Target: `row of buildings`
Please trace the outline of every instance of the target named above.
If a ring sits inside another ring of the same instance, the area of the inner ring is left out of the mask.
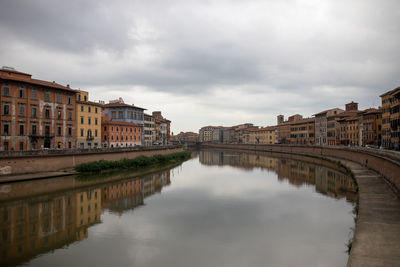
[[[400,115],[399,110],[400,100],[400,87],[380,95],[382,102],[382,106],[377,109],[371,108],[364,110],[358,110],[358,103],[352,102],[345,105],[345,109],[335,108],[325,110],[315,114],[309,118],[304,118],[299,114],[292,115],[286,121],[283,115],[277,115],[277,125],[265,127],[256,126],[250,123],[243,124],[230,127],[216,126],[210,126],[202,127],[199,131],[199,142],[227,143],[262,144],[300,144],[326,146],[334,146],[343,145],[360,146],[373,145],[391,149],[399,149],[400,125]]]
[[[150,115],[145,113],[146,109],[130,104],[125,104],[122,98],[105,103],[104,101],[94,102],[89,100],[89,92],[71,89],[69,85],[64,86],[57,83],[34,79],[29,74],[20,72],[8,67],[3,67],[0,71],[0,105],[1,110],[0,127],[0,151],[16,151],[42,149],[81,149],[107,147],[130,147],[138,145],[150,146],[156,144],[168,144],[170,136],[170,121],[163,117],[160,111],[154,112]]]

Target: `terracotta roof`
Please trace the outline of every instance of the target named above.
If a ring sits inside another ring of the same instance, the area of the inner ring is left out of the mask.
[[[291,122],[290,124],[294,125],[295,124],[301,124],[315,121],[315,118],[303,118],[305,119],[301,119],[296,121]]]
[[[338,110],[336,109],[341,110],[340,108],[331,108],[333,109],[328,109],[318,113],[314,114],[313,115],[313,116],[320,115],[321,115],[328,112],[332,110]]]
[[[22,82],[31,84],[36,85],[44,86],[57,89],[68,91],[76,93],[77,91],[68,87],[62,85],[54,82],[50,82],[36,79],[32,79],[30,74],[22,73],[23,72],[12,71],[0,69],[0,79],[7,80]],[[15,73],[27,75],[26,78],[12,76],[8,73]]]
[[[100,103],[91,101],[78,101],[77,99],[76,103],[79,104],[86,104],[93,105],[101,107],[105,106],[104,105]]]
[[[394,92],[400,91],[400,87],[398,87],[381,95],[379,96],[381,97],[385,96],[389,94],[396,93]]]
[[[363,111],[362,110],[362,114],[373,114],[382,113],[382,110],[374,108],[370,108],[368,109],[367,109]]]

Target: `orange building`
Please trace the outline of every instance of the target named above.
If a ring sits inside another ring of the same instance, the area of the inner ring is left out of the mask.
[[[386,148],[392,148],[399,149],[400,145],[400,87],[396,88],[381,95],[380,96],[382,100],[382,146]]]
[[[76,121],[75,108],[76,104],[75,90],[70,89],[69,85],[65,86],[55,83],[31,78],[31,74],[19,72],[11,68],[3,68],[0,71],[0,86],[1,90],[0,97],[1,112],[0,129],[1,133],[0,138],[0,150],[11,151],[31,150],[44,148],[55,149],[68,149],[75,148],[76,138]]]
[[[128,122],[114,121],[110,120],[103,116],[102,121],[102,141],[103,147],[131,147],[142,144],[142,126],[134,123]]]

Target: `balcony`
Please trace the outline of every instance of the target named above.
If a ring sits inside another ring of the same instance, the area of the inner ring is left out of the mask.
[[[95,140],[94,139],[94,137],[93,136],[89,136],[85,139],[89,141]]]

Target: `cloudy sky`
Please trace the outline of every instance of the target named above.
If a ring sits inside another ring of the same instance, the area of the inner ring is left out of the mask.
[[[308,116],[327,108],[340,107],[353,100],[360,103],[360,108],[376,107],[380,105],[379,95],[400,85],[400,1],[396,0],[280,0],[224,0],[218,1],[170,0],[95,0],[79,1],[51,0],[1,0],[0,5],[0,65],[11,66],[20,71],[31,73],[34,78],[52,81],[89,91],[91,100],[109,100],[121,97],[128,103],[147,108],[149,112],[161,109],[164,116],[172,121],[172,131],[197,131],[201,127],[209,124],[227,126],[247,122],[262,126],[274,125],[278,114],[290,115],[298,113]]]

